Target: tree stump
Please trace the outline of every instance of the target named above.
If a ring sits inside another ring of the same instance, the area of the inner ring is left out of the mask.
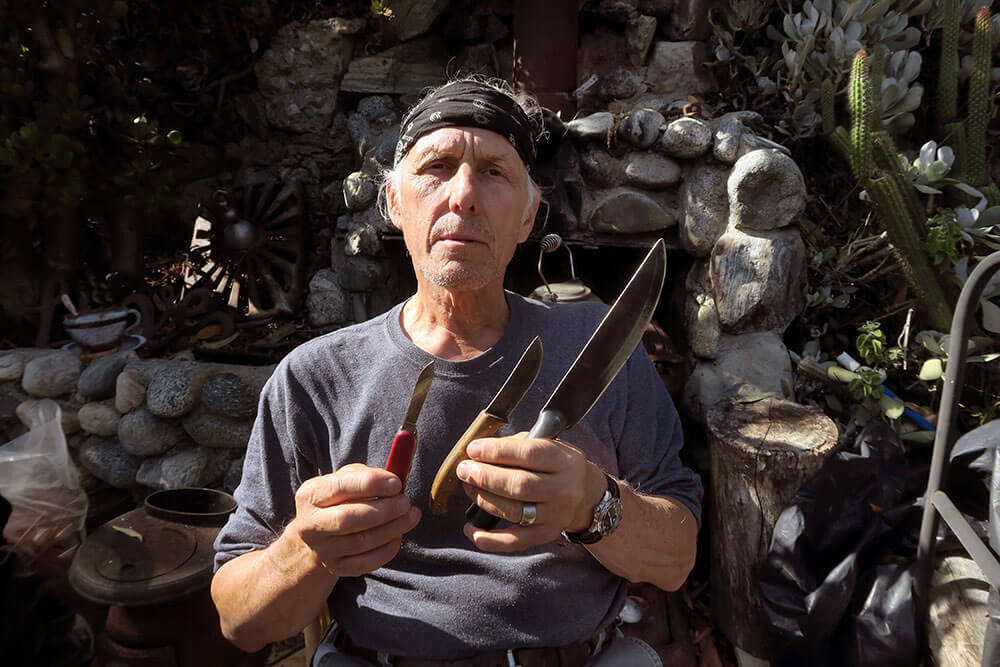
[[[932,577],[926,633],[932,663],[944,667],[978,667],[982,662],[986,628],[988,621],[988,604],[989,584],[978,565],[969,557],[962,555],[939,558]]]
[[[804,482],[813,476],[836,447],[839,435],[835,425],[821,410],[779,399],[770,398],[754,402],[727,401],[715,405],[707,415],[711,478],[708,508],[711,549],[710,581],[713,617],[725,635],[738,647],[758,658],[768,658],[759,590],[759,566],[766,556],[777,518]]]

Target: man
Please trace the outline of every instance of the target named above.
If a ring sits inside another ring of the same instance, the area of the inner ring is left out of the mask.
[[[417,274],[417,294],[387,313],[303,344],[281,362],[264,390],[236,496],[240,506],[217,539],[218,567],[211,589],[227,638],[248,651],[297,633],[328,603],[342,629],[337,650],[395,664],[485,664],[493,653],[536,664],[582,664],[621,610],[626,580],[651,582],[667,590],[679,588],[693,565],[701,491],[697,477],[677,460],[682,438],[677,415],[648,358],[638,349],[588,416],[558,440],[526,439],[525,432],[605,312],[600,304],[543,304],[503,291],[504,272],[516,248],[529,235],[541,195],[529,174],[534,158],[534,122],[513,96],[496,84],[468,80],[450,83],[427,96],[404,118],[394,167],[385,181],[385,205],[391,222],[402,231]],[[475,415],[489,402],[536,333],[543,338],[545,357],[539,377],[498,437],[473,441],[458,472],[468,498],[453,497],[446,516],[423,515],[436,469]],[[432,359],[436,373],[418,422],[419,442],[406,489],[383,467],[418,373]],[[492,530],[475,529],[462,515],[469,499],[507,522]],[[592,532],[595,516],[620,502],[622,516],[614,531]]]

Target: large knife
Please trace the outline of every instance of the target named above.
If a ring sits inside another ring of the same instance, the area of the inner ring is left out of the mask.
[[[431,361],[424,367],[419,375],[414,387],[404,420],[394,439],[385,468],[399,477],[402,483],[402,489],[405,487],[417,441],[417,434],[416,423],[433,379],[435,362]]]
[[[460,485],[456,472],[458,464],[467,458],[466,449],[469,443],[477,438],[491,436],[508,422],[510,415],[522,399],[536,378],[542,362],[543,349],[541,340],[537,335],[527,347],[502,387],[487,407],[482,410],[456,443],[440,467],[434,480],[430,494],[430,508],[433,514],[444,514],[447,509],[448,501],[451,495]]]
[[[532,438],[554,438],[583,418],[604,392],[635,349],[653,314],[661,292],[666,272],[666,251],[664,241],[660,238],[653,246],[620,295],[592,335],[543,408],[527,437]],[[496,526],[500,519],[473,504],[465,514],[474,527],[489,530]]]

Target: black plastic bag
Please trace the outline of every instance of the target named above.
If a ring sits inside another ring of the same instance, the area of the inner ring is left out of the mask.
[[[761,566],[760,585],[773,665],[876,665],[883,667],[919,664],[919,648],[915,605],[910,588],[922,507],[917,500],[926,483],[926,468],[915,470],[905,459],[903,447],[894,431],[883,423],[872,423],[858,436],[857,453],[843,450],[833,455],[813,478],[805,483],[777,520],[766,560]]]

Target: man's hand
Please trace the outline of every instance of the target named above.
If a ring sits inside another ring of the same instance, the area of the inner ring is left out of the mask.
[[[589,528],[595,507],[600,501],[606,488],[605,476],[579,449],[559,440],[529,439],[522,433],[511,437],[489,438],[473,441],[466,450],[470,460],[461,462],[457,471],[467,495],[484,510],[513,523],[502,530],[484,531],[467,524],[463,532],[481,549],[488,551],[517,551],[553,541],[564,531],[581,532]],[[519,526],[525,504],[536,506],[536,521],[530,526]]]
[[[359,464],[348,464],[334,473],[309,479],[295,492],[296,515],[283,534],[311,552],[319,565],[335,576],[358,576],[377,569],[391,560],[400,548],[402,535],[417,525],[422,514],[401,491],[401,482],[393,473]]]

